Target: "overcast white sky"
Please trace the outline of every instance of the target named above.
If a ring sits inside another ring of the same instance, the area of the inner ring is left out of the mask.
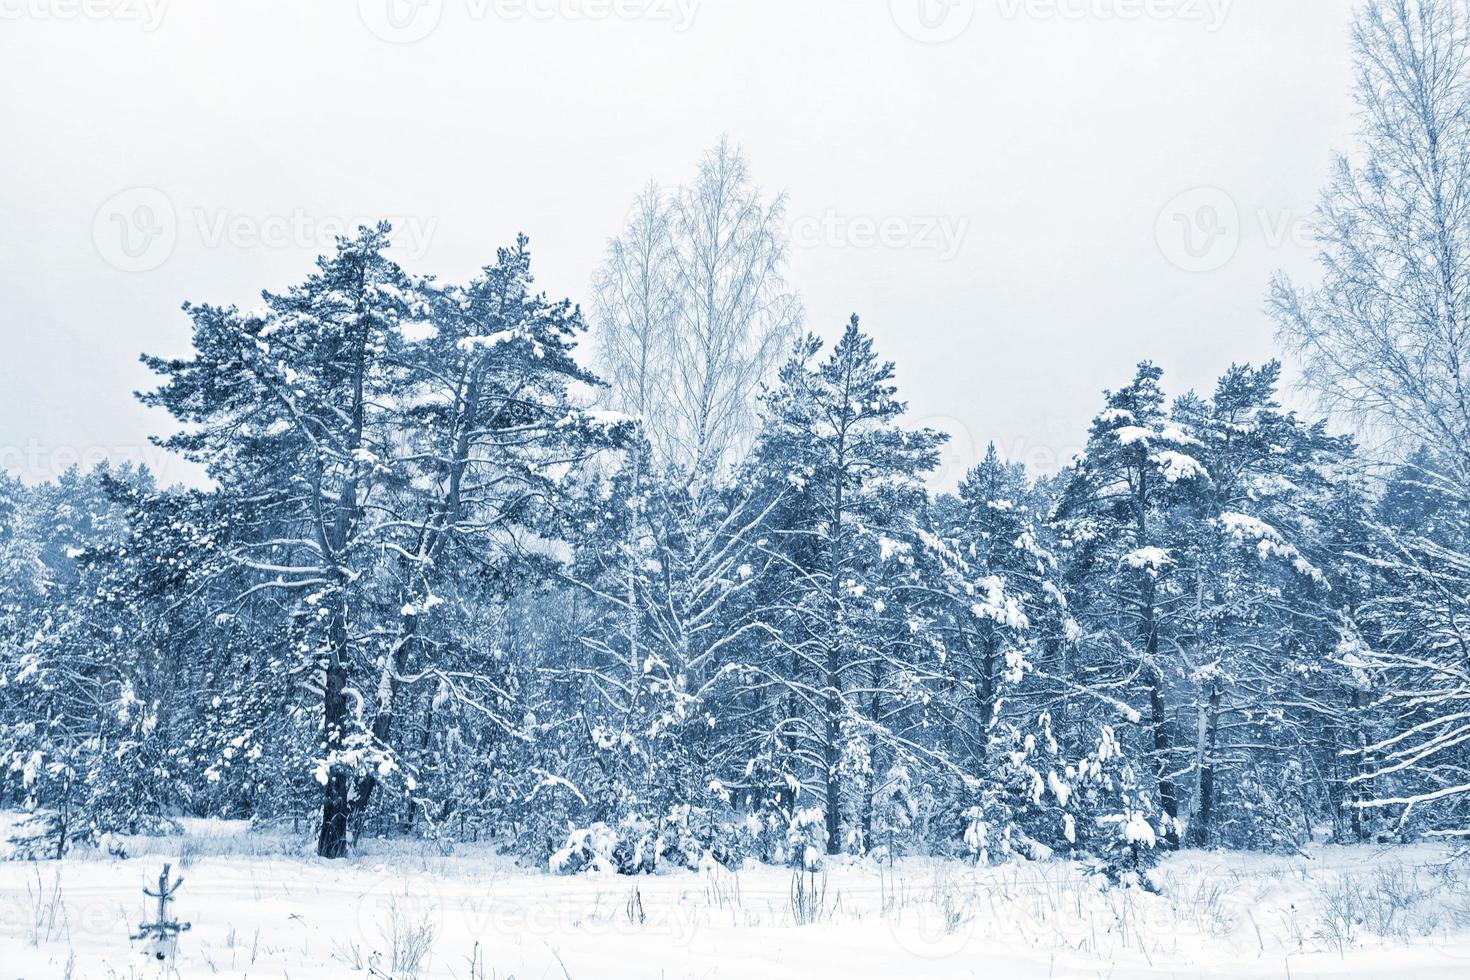
[[[81,455],[146,456],[166,480],[189,479],[189,469],[143,446],[170,421],[137,405],[130,393],[151,384],[138,353],[185,354],[189,337],[182,300],[254,304],[259,291],[296,282],[342,223],[387,215],[401,226],[400,260],[411,270],[465,278],[521,230],[531,236],[540,282],[550,293],[586,300],[588,279],[643,181],[682,182],[722,130],[743,146],[763,188],[786,191],[797,240],[790,272],[815,331],[831,337],[854,310],[894,361],[914,417],[955,433],[948,483],[987,441],[1045,470],[1076,452],[1104,388],[1125,383],[1142,357],[1162,364],[1171,391],[1208,386],[1232,360],[1265,360],[1274,348],[1262,301],[1273,269],[1311,276],[1311,248],[1297,235],[1337,150],[1352,146],[1347,0],[272,0],[0,0],[0,466],[34,481]]]

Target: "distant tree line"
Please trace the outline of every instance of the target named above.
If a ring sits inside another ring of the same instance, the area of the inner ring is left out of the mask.
[[[497,841],[560,872],[605,865],[627,872],[755,858],[812,869],[828,854],[950,853],[985,860],[1080,856],[1125,874],[1171,846],[1294,849],[1309,841],[1470,836],[1470,97],[1465,8],[1456,0],[1380,0],[1357,21],[1361,154],[1341,160],[1317,214],[1324,278],[1311,290],[1278,279],[1271,300],[1284,340],[1372,448],[1280,407],[1278,363],[1226,366],[1213,390],[1167,395],[1161,370],[1147,361],[1102,397],[1082,454],[1058,475],[1037,476],[989,451],[952,494],[926,489],[945,436],[906,424],[893,372],[854,317],[832,344],[801,333],[801,303],[786,282],[783,204],[756,189],[740,151],[722,141],[685,189],[646,188],[593,283],[591,355],[579,357],[583,312],[535,291],[528,242],[521,237],[465,284],[408,274],[387,255],[386,225],[343,239],[304,281],[250,309],[187,304],[194,350],[186,359],[145,358],[161,383],[142,398],[179,422],[161,445],[208,468],[209,489],[159,488],[146,470],[104,466],[31,487],[0,479],[0,804],[27,810],[20,853],[53,857],[111,834],[161,831],[182,814],[293,822],[332,858],[366,835]]]

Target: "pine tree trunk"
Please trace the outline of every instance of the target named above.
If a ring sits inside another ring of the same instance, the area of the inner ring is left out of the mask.
[[[1208,706],[1199,781],[1199,801],[1197,821],[1191,835],[1195,844],[1201,847],[1210,847],[1212,842],[1216,791],[1216,758],[1222,692],[1218,682],[1212,685]]]
[[[1147,656],[1146,673],[1148,677],[1152,738],[1160,805],[1168,823],[1164,842],[1170,847],[1178,847],[1178,807],[1177,788],[1168,773],[1172,746],[1169,731],[1164,689],[1165,678],[1162,670],[1158,665],[1159,640],[1158,633],[1155,583],[1149,578],[1143,588],[1143,613],[1142,630]]]
[[[980,690],[982,717],[985,732],[982,732],[982,746],[985,742],[986,735],[994,721],[996,714],[996,701],[997,687],[995,642],[993,636],[987,636],[984,642],[984,655],[982,661],[982,672]]]
[[[841,754],[841,697],[840,693],[841,673],[836,609],[837,605],[835,584],[832,597],[832,618],[830,622],[826,669],[825,728],[824,760],[826,773],[825,824],[827,835],[827,852],[831,855],[841,854],[841,789],[839,777]],[[834,583],[836,582],[834,560]]]
[[[835,454],[835,483],[830,527],[829,576],[829,610],[827,659],[826,740],[825,751],[826,773],[826,826],[828,837],[828,854],[835,855],[841,853],[840,828],[840,790],[838,768],[840,762],[841,670],[841,623],[840,576],[843,559],[844,486],[846,455],[846,433],[839,431]]]
[[[1171,747],[1167,724],[1167,711],[1164,697],[1162,672],[1152,668],[1149,672],[1149,690],[1152,736],[1161,810],[1170,822],[1166,832],[1166,843],[1172,847],[1178,845],[1177,821],[1178,813],[1177,788],[1168,773],[1168,763]]]
[[[425,528],[419,542],[419,556],[431,564],[441,549],[447,531],[458,524],[462,508],[461,489],[472,448],[471,431],[479,415],[480,383],[473,380],[466,382],[460,417],[457,420],[449,487],[436,522]],[[400,637],[379,684],[379,707],[371,727],[373,742],[380,747],[387,747],[392,733],[395,713],[401,713],[397,703],[403,675],[418,638],[419,614],[412,613],[401,616]],[[379,782],[374,772],[370,770],[352,784],[347,804],[349,826],[355,829],[362,826]],[[412,824],[414,809],[410,800],[408,823]]]
[[[889,768],[885,759],[880,759],[880,746],[871,727],[864,736],[867,745],[869,764],[869,775],[863,793],[862,832],[861,853],[871,852],[873,845],[874,799],[882,778]],[[882,699],[875,693],[871,698],[868,709],[870,719],[876,720],[882,717]],[[881,683],[875,683],[874,687],[882,687]]]
[[[1362,751],[1368,743],[1360,723],[1363,699],[1360,691],[1354,690],[1352,696],[1352,712],[1351,717],[1354,721],[1355,748],[1359,751],[1353,757],[1350,779],[1362,772],[1364,758]],[[1354,840],[1360,842],[1368,839],[1369,835],[1363,821],[1363,808],[1352,804],[1349,808],[1350,818],[1350,826]],[[1364,782],[1350,782],[1350,803],[1355,804],[1367,799]]]
[[[323,749],[328,759],[334,759],[342,749],[347,719],[347,710],[345,694],[346,678],[344,659],[347,637],[346,610],[340,606],[333,618],[329,633],[329,658],[325,676],[323,704]],[[330,765],[323,793],[322,818],[317,848],[318,856],[333,859],[345,856],[348,845],[348,830],[350,814],[348,774],[337,765]]]
[[[385,693],[370,729],[374,744],[386,746],[392,732],[394,716],[398,713],[399,679],[405,670],[411,649],[417,638],[418,615],[412,614],[401,617],[400,638],[385,668],[388,675],[380,680],[380,697]],[[370,769],[352,783],[347,803],[349,826],[355,832],[362,827],[379,782],[374,770]]]
[[[829,691],[826,708],[825,756],[826,778],[825,822],[827,834],[827,852],[832,855],[841,854],[840,827],[840,784],[838,779],[840,730],[839,720],[840,706],[837,690],[838,676],[835,649],[829,652],[828,674],[827,679]]]
[[[340,567],[336,574],[335,606],[328,632],[328,661],[324,683],[323,710],[323,751],[329,763],[323,794],[323,811],[318,843],[318,855],[328,858],[339,858],[345,855],[349,842],[349,822],[351,815],[351,779],[338,760],[345,743],[348,715],[345,695],[349,654],[348,590],[350,577]],[[345,550],[358,509],[358,489],[356,475],[347,480],[334,502],[330,527],[324,520],[317,525],[318,544],[323,557],[337,563]],[[365,423],[364,390],[366,367],[366,319],[359,316],[364,325],[356,345],[350,447],[354,451],[362,446]],[[319,500],[322,492],[322,473],[319,468],[316,475],[316,491]]]

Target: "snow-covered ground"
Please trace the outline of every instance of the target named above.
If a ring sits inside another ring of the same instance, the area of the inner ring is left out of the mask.
[[[182,939],[176,975],[181,977],[318,978],[529,978],[1088,977],[1470,977],[1470,868],[1447,864],[1448,852],[1437,848],[1319,848],[1296,858],[1190,852],[1170,856],[1154,874],[1160,893],[1104,887],[1074,866],[1058,863],[976,868],[962,863],[909,859],[889,865],[857,860],[832,866],[809,898],[794,894],[791,871],[766,867],[642,877],[545,875],[485,851],[461,847],[451,856],[418,844],[371,845],[362,856],[333,864],[306,857],[300,839],[247,834],[241,826],[190,822],[183,837],[128,841],[128,859],[91,856],[50,863],[0,862],[0,978],[151,978],[161,973],[127,938],[151,910],[141,891],[169,860],[185,877],[174,912],[193,926]]]

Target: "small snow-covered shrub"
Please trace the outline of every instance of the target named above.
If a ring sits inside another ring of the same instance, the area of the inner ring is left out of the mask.
[[[743,853],[739,845],[739,834],[733,814],[715,814],[706,809],[680,804],[659,818],[651,819],[639,813],[630,813],[615,824],[596,822],[585,828],[574,828],[568,834],[564,844],[550,856],[549,865],[552,872],[573,874],[588,870],[614,872],[626,875],[654,873],[669,866],[697,871],[712,862],[728,866],[738,863]]]
[[[1010,859],[1045,860],[1056,855],[1094,859],[1111,880],[1146,870],[1155,861],[1155,851],[1171,829],[1163,824],[1114,730],[1109,725],[1098,728],[1096,745],[1079,758],[1069,759],[1054,731],[1050,716],[1042,713],[1029,733],[1012,723],[996,725],[990,745],[996,768],[978,793],[978,802],[963,809],[959,831],[964,854],[983,863],[999,863]]]
[[[1100,870],[1113,882],[1148,884],[1142,874],[1157,862],[1159,845],[1171,835],[1177,836],[1178,829],[1165,825],[1168,818],[1156,812],[1151,797],[1141,784],[1135,769],[1111,727],[1103,726],[1096,750],[1079,765],[1076,791],[1077,817],[1080,849],[1101,861]],[[1085,827],[1090,832],[1082,838]]]
[[[681,804],[672,808],[666,818],[662,836],[661,860],[694,870],[708,866],[711,862],[727,867],[736,867],[743,861],[748,849],[742,821],[729,807],[700,807]]]
[[[991,826],[985,815],[985,808],[978,806],[972,806],[965,810],[963,816],[964,823],[963,840],[966,853],[979,862],[985,862],[989,859],[991,844]]]
[[[828,842],[824,811],[816,806],[797,810],[788,824],[786,836],[788,858],[793,868],[805,871],[813,871],[821,867]]]
[[[991,736],[990,749],[996,767],[979,794],[979,804],[966,809],[962,833],[965,853],[982,863],[999,862],[1015,857],[1032,860],[1047,859],[1061,846],[1069,823],[1066,812],[1071,796],[1070,788],[1059,780],[1055,770],[1060,766],[1060,748],[1052,735],[1049,716],[1043,713],[1037,721],[1036,732],[1024,733],[1013,723],[997,725]]]
[[[1310,784],[1299,762],[1292,760],[1282,765],[1252,767],[1241,771],[1221,796],[1219,802],[1220,817],[1214,843],[1237,849],[1294,852],[1311,840],[1314,820],[1326,822],[1331,815],[1314,812],[1306,797],[1305,787]]]
[[[123,856],[117,834],[155,835],[177,830],[174,820],[162,815],[157,800],[139,787],[147,780],[139,778],[133,754],[136,744],[128,742],[113,746],[93,737],[66,749],[54,749],[49,756],[38,751],[26,754],[24,766],[16,766],[21,771],[27,815],[19,821],[10,840],[13,856],[22,859],[61,859],[78,846],[94,846],[114,856]]]
[[[887,771],[875,790],[872,801],[872,839],[868,842],[873,856],[890,860],[906,852],[913,843],[914,824],[919,812],[909,768],[901,762],[896,762]]]
[[[553,854],[549,862],[550,870],[558,873],[573,874],[588,870],[599,871],[609,871],[616,870],[614,854],[619,844],[618,834],[606,824],[599,822],[586,828],[574,829],[569,833],[564,847]]]

